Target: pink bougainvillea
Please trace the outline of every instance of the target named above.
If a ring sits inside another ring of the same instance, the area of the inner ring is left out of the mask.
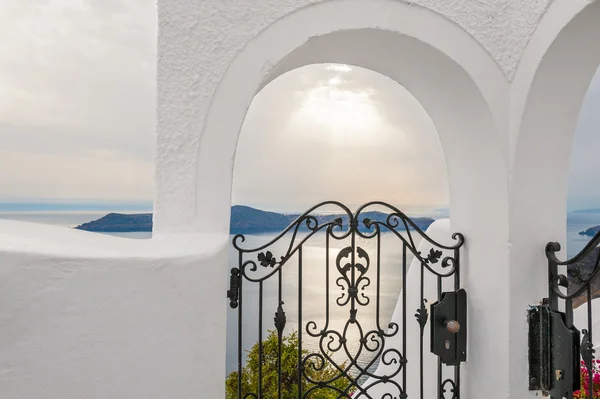
[[[594,360],[592,366],[593,379],[592,384],[593,385],[592,390],[593,396],[588,395],[590,391],[589,382],[589,377],[588,370],[583,361],[581,361],[581,389],[574,392],[573,399],[600,399],[600,360]]]

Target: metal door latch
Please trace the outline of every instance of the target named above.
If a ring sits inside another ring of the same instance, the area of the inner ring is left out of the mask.
[[[467,295],[465,289],[459,289],[458,291],[442,293],[441,299],[431,305],[431,352],[440,357],[441,361],[447,365],[457,365],[466,360],[467,326]]]

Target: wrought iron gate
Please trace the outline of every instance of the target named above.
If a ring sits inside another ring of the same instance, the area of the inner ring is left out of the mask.
[[[460,363],[466,360],[466,293],[460,286],[460,250],[465,240],[459,232],[452,235],[453,245],[442,245],[424,233],[417,219],[411,219],[395,207],[382,202],[367,203],[354,212],[340,202],[328,201],[313,207],[299,217],[270,242],[250,247],[246,236],[239,234],[232,239],[239,265],[231,270],[229,291],[230,307],[237,310],[237,398],[269,399],[294,398],[354,398],[377,399],[424,398],[424,375],[437,379],[437,398],[456,399],[460,398]],[[401,277],[401,304],[396,307],[395,320],[383,322],[382,297],[388,294],[386,282]],[[244,362],[244,338],[249,329],[254,332],[252,353],[254,371],[250,372]],[[431,370],[424,367],[426,325],[429,321],[430,351],[438,356]],[[401,253],[389,259],[381,255],[388,238]],[[407,290],[415,293],[416,310],[407,310]],[[319,315],[306,307],[307,298],[320,301]],[[415,286],[407,286],[407,278],[412,257]],[[297,344],[286,336],[294,326],[297,331],[293,336]],[[407,350],[417,350],[415,358],[407,357]],[[425,291],[433,285],[434,294],[427,298]],[[305,258],[310,250],[311,254],[312,270]],[[409,368],[415,377],[414,381],[406,376]],[[285,350],[289,347],[296,351],[293,356]],[[318,245],[309,247],[311,240],[316,240]],[[334,212],[322,213],[333,206]],[[275,372],[267,371],[274,364]],[[407,342],[412,336],[416,342]]]
[[[548,262],[548,295],[541,306],[531,307],[529,311],[529,390],[541,390],[550,395],[552,399],[572,399],[576,391],[583,390],[586,398],[596,397],[600,392],[600,383],[594,381],[594,374],[599,373],[598,366],[594,359],[592,300],[600,295],[600,281],[597,277],[600,272],[600,233],[597,233],[580,253],[571,259],[564,261],[558,260],[557,253],[562,249],[558,242],[548,242],[545,251]],[[580,321],[581,333],[577,327],[573,311],[581,306],[587,307],[585,314],[579,313],[585,317],[585,322]],[[590,386],[594,395],[588,396]]]

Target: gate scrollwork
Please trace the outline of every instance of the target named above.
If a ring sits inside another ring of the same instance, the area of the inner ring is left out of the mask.
[[[258,351],[262,357],[263,302],[266,281],[275,281],[277,305],[274,317],[280,348],[283,332],[286,327],[286,308],[289,301],[284,301],[283,270],[293,270],[297,286],[294,320],[298,327],[298,343],[297,386],[299,399],[310,398],[321,390],[333,391],[338,398],[371,399],[375,388],[386,388],[377,398],[400,399],[409,397],[406,391],[407,369],[407,344],[405,339],[400,347],[385,345],[387,340],[400,334],[405,337],[411,322],[407,318],[407,310],[403,308],[401,324],[394,322],[383,323],[380,316],[381,296],[381,256],[382,234],[387,233],[398,239],[403,252],[401,269],[403,303],[406,308],[406,283],[408,256],[412,255],[420,269],[421,285],[419,303],[415,316],[420,338],[420,359],[414,363],[420,367],[420,393],[423,398],[423,377],[424,331],[429,319],[427,300],[424,295],[423,280],[426,272],[438,281],[438,301],[442,293],[442,281],[448,278],[453,290],[459,290],[459,251],[465,240],[459,232],[453,235],[453,245],[443,245],[430,238],[412,219],[395,207],[380,201],[367,203],[354,212],[340,202],[328,201],[313,207],[299,217],[272,240],[258,247],[248,248],[244,246],[247,237],[241,234],[234,236],[232,243],[239,257],[239,266],[231,270],[231,287],[228,293],[232,308],[238,309],[238,398],[250,397],[263,399],[263,381],[259,378],[251,392],[245,392],[242,387],[243,358],[242,351],[243,306],[242,302],[244,282],[258,284]],[[318,233],[324,241],[323,279],[324,315],[321,319],[303,318],[303,245]],[[442,372],[438,373],[438,398],[455,399],[459,398],[460,366],[453,366],[452,378],[442,378]],[[332,320],[332,305],[346,312],[347,318],[341,326],[334,326]],[[303,347],[303,335],[317,342],[311,353]],[[374,257],[360,242],[374,240],[376,248]],[[278,361],[278,391],[281,398],[282,378],[281,357]],[[419,250],[419,240],[425,240],[431,248],[424,255]],[[325,377],[318,372],[325,370],[327,364],[336,372]],[[318,213],[322,209],[336,207],[336,212]],[[276,251],[273,244],[284,242],[285,246]],[[342,244],[341,249],[332,249],[332,243]],[[386,212],[373,211],[382,207]],[[292,264],[291,259],[297,259],[297,265]],[[376,312],[367,312],[373,306]],[[438,361],[439,371],[443,365]]]
[[[599,296],[598,289],[600,270],[600,233],[597,233],[577,255],[565,261],[559,260],[557,254],[561,249],[559,242],[551,242],[546,245],[545,251],[548,262],[548,297],[543,305],[550,316],[550,335],[546,339],[549,343],[550,353],[545,355],[551,365],[546,365],[544,361],[538,361],[536,354],[530,350],[530,358],[533,356],[545,375],[530,377],[530,381],[536,381],[530,384],[530,390],[546,390],[552,398],[572,398],[575,391],[594,387],[593,376],[599,372],[595,368],[595,353],[593,338],[592,300]],[[574,317],[574,309],[584,306],[587,322],[579,332]],[[581,366],[585,367],[588,377],[582,388],[580,383]],[[596,384],[594,395],[599,391],[598,384]],[[533,337],[530,332],[530,342]],[[530,369],[530,375],[534,374]]]

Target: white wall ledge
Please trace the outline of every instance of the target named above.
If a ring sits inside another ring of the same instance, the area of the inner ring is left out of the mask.
[[[21,253],[29,255],[45,255],[55,257],[92,258],[130,258],[153,259],[187,257],[191,256],[203,258],[213,256],[227,246],[228,240],[228,235],[222,234],[198,233],[154,233],[152,239],[132,239],[85,231],[67,227],[8,220],[0,220],[0,252],[11,253]]]

